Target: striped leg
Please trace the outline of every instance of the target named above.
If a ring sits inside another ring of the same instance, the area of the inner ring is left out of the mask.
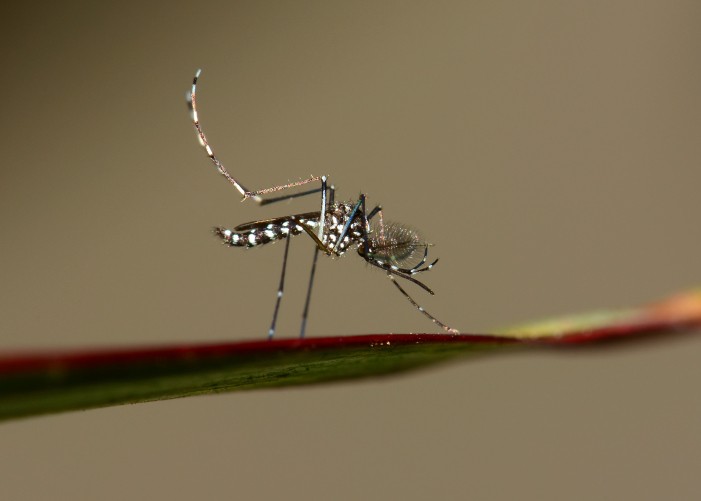
[[[304,338],[308,316],[311,295],[315,274],[319,251],[319,247],[318,244],[315,248],[306,298],[302,317],[302,321],[300,331],[300,338]],[[335,199],[335,188],[332,184],[328,189],[328,197],[322,196],[322,208],[334,205]],[[326,177],[322,177],[322,193],[326,194]],[[324,210],[322,210],[321,220],[325,222]],[[320,233],[323,234],[323,225]]]
[[[318,260],[319,250],[318,246],[315,246],[313,260],[311,269],[310,276],[305,303],[304,310],[303,310],[301,326],[300,331],[300,338],[304,338],[307,322],[310,302],[312,289],[315,276],[316,265]]]
[[[285,242],[285,249],[284,253],[282,271],[278,290],[276,300],[271,326],[268,333],[268,339],[272,339],[275,333],[276,323],[280,305],[284,290],[284,285],[288,255],[289,246],[290,238],[287,238]]]
[[[260,196],[262,195],[300,186],[323,179],[317,176],[312,176],[307,179],[255,191],[248,190],[240,184],[240,182],[231,175],[214,153],[204,133],[200,123],[197,109],[196,96],[196,88],[201,71],[199,68],[194,76],[191,89],[186,96],[186,100],[191,113],[191,118],[201,145],[203,146],[208,156],[217,169],[237,190],[243,196],[243,200],[252,199],[261,205],[277,201],[317,192],[322,190],[312,190],[287,197],[278,197],[266,201]]]
[[[446,325],[429,313],[414,300],[401,286],[395,279],[392,273],[388,272],[388,277],[401,293],[406,297],[409,302],[434,323],[438,325],[445,330],[450,332],[458,335],[459,331]]]

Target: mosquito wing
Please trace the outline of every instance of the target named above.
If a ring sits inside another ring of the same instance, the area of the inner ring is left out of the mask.
[[[279,226],[286,222],[293,222],[297,221],[308,222],[319,222],[321,214],[319,210],[314,212],[310,212],[273,218],[244,223],[235,227],[234,231],[240,232],[255,229],[264,229],[270,225]]]

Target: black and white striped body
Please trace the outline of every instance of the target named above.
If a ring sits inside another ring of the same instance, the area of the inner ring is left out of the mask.
[[[321,215],[320,211],[299,214],[251,222],[236,226],[233,230],[217,227],[214,232],[222,238],[225,243],[231,246],[250,248],[255,247],[305,233],[304,226],[316,233],[319,226]],[[332,203],[327,209],[323,231],[320,241],[329,255],[342,256],[352,245],[363,245],[366,233],[363,229],[363,219],[361,214],[356,213],[341,242],[339,240],[352,213],[355,204],[348,202]]]

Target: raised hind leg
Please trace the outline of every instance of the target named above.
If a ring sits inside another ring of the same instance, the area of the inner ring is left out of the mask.
[[[242,201],[252,199],[261,205],[272,203],[277,201],[323,191],[323,187],[318,190],[311,190],[286,197],[278,197],[267,200],[262,198],[262,195],[300,186],[323,179],[321,177],[313,176],[304,180],[289,183],[255,191],[251,191],[247,189],[236,179],[231,175],[214,153],[204,133],[199,120],[196,98],[196,93],[197,83],[202,70],[198,69],[194,77],[191,89],[186,96],[186,100],[191,113],[191,118],[201,145],[205,148],[206,153],[219,172],[235,187],[243,197]]]

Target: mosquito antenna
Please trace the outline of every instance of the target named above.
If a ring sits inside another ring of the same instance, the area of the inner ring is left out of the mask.
[[[262,203],[262,198],[254,192],[250,192],[239,183],[236,179],[231,176],[227,170],[216,156],[208,142],[200,124],[198,114],[196,103],[196,87],[202,69],[198,69],[195,74],[190,92],[186,96],[186,100],[191,113],[191,117],[199,139],[200,143],[204,148],[208,156],[218,170],[243,196],[243,201],[249,198],[253,199],[258,203]]]

